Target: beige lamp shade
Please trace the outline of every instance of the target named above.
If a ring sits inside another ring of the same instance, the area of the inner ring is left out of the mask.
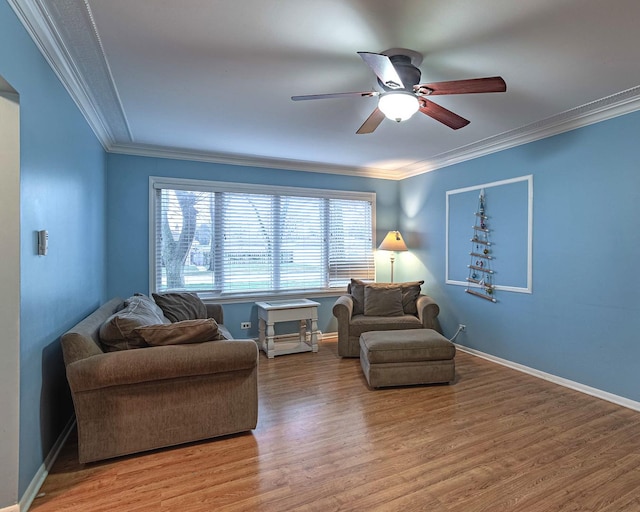
[[[379,250],[394,251],[409,251],[399,231],[389,231],[378,248]]]

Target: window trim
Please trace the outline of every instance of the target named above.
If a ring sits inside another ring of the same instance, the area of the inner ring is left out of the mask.
[[[375,265],[376,231],[376,192],[368,192],[326,189],[245,183],[225,182],[206,180],[153,176],[149,176],[149,209],[148,236],[149,242],[148,249],[149,271],[149,293],[156,293],[156,261],[155,254],[156,242],[155,238],[156,228],[156,210],[159,206],[156,200],[156,190],[166,188],[192,191],[250,193],[276,195],[287,195],[301,197],[312,197],[326,199],[336,199],[369,201],[371,205],[371,235],[373,256]],[[214,298],[216,302],[245,302],[267,297],[280,298],[284,296],[293,297],[302,295],[309,297],[336,296],[344,290],[333,291],[326,289],[317,289],[303,292],[297,291],[265,292],[257,293],[240,293],[224,296],[220,296],[203,292],[198,293],[203,299]]]

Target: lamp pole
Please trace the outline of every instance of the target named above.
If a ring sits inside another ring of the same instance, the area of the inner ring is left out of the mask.
[[[390,282],[393,283],[394,281],[394,267],[395,255],[395,251],[391,251],[390,259],[391,269],[390,278]]]
[[[394,283],[394,271],[395,253],[398,251],[407,251],[408,249],[399,231],[395,230],[396,231],[389,231],[378,248],[379,250],[383,250],[390,251],[391,275],[391,282]]]

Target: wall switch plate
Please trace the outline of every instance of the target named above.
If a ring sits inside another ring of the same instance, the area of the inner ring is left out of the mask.
[[[48,230],[39,230],[37,235],[38,239],[38,255],[46,256],[48,251]]]
[[[242,322],[241,325],[241,329],[250,329],[251,327],[251,322]]]

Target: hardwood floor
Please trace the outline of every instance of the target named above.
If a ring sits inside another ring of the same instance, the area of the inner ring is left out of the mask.
[[[252,432],[84,466],[77,463],[77,448],[73,434],[52,469],[32,507],[32,512],[67,511],[113,512],[180,511],[368,511],[493,512],[640,511],[640,413],[556,385],[460,352],[456,356],[457,376],[455,384],[378,390],[368,390],[357,359],[339,359],[335,342],[324,341],[318,354],[307,353],[260,359],[260,404],[258,428]]]

